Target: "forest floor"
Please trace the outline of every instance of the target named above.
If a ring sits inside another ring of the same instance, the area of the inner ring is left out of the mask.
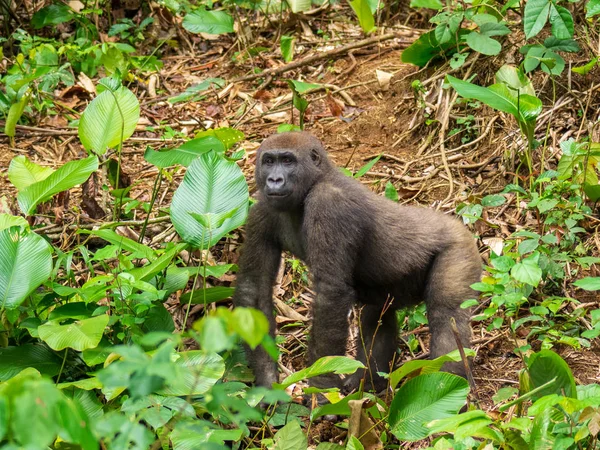
[[[322,140],[336,164],[355,171],[379,154],[383,157],[360,181],[382,194],[387,180],[395,184],[401,203],[418,204],[452,214],[459,203],[498,192],[515,178],[509,151],[520,144],[518,126],[513,119],[482,106],[476,119],[454,115],[443,147],[429,123],[437,121],[444,73],[428,68],[421,71],[400,61],[401,50],[418,34],[407,28],[398,31],[407,37],[394,39],[301,67],[260,86],[258,81],[227,83],[199,100],[170,104],[150,88],[148,80],[130,84],[141,102],[141,120],[134,137],[125,142],[123,150],[123,171],[134,185],[130,197],[148,202],[157,169],[142,158],[146,146],[161,149],[177,146],[182,137],[207,128],[230,126],[242,131],[246,137],[242,145],[248,155],[240,163],[253,190],[253,167],[256,148],[264,138],[274,133],[280,123],[298,123],[290,104],[291,92],[284,78],[328,85],[327,89],[308,95],[310,103],[305,128]],[[221,77],[229,81],[244,74],[254,65],[264,68],[282,64],[264,53],[234,64],[230,39],[202,41],[203,52],[182,48],[179,53],[163,57],[164,66],[158,76],[163,95],[174,95],[207,78]],[[486,331],[487,323],[473,322],[473,347],[477,354],[473,366],[477,388],[473,396],[485,410],[493,411],[492,397],[500,387],[517,385],[522,362],[513,350],[525,336],[512,336],[507,326],[495,331]],[[0,135],[0,174],[5,175],[10,159],[22,153],[38,164],[54,167],[85,155],[75,130],[67,128],[67,120],[60,114],[43,118],[39,123],[18,127],[14,146],[5,135]],[[280,307],[277,322],[286,338],[282,363],[284,370],[293,371],[302,367],[312,292],[303,270],[288,262],[280,276],[276,295],[287,307]],[[485,261],[494,239],[503,239],[523,225],[518,205],[509,203],[473,227]],[[597,345],[590,349],[556,348],[572,369],[579,384],[600,382],[600,356]],[[36,219],[46,226],[48,235],[62,244],[64,249],[71,248],[78,238],[67,225],[91,219],[76,216],[68,203],[79,204],[74,198],[52,206],[60,221],[49,222],[41,215]],[[552,153],[558,150],[558,141],[567,133],[574,135],[579,132],[574,101],[570,106],[558,108],[537,125],[548,128],[555,141],[548,144]],[[57,93],[56,101],[80,112],[93,97],[86,79]],[[427,355],[428,330],[425,325],[412,330],[403,330],[403,338],[413,333],[420,344],[413,354],[402,344],[401,362]],[[237,239],[236,235],[212,253],[215,262],[237,262]],[[158,208],[167,209],[173,191],[183,176],[180,171],[160,189]],[[5,176],[0,176],[0,196],[6,196],[0,208],[15,211],[15,192]],[[148,238],[177,239],[166,222],[151,226]],[[472,71],[490,79],[504,61],[497,60],[492,68],[488,59],[485,64],[472,63]],[[168,301],[177,323],[181,324],[184,308],[176,299]],[[313,429],[315,441],[324,440],[331,431],[326,425]],[[359,39],[358,28],[346,30],[345,40]],[[214,284],[234,284],[235,276],[227,275]],[[589,101],[592,106],[600,104],[600,93],[597,89]],[[577,298],[583,303],[598,302],[599,298],[590,294],[585,298]],[[420,79],[423,94],[417,97],[413,83]],[[547,81],[538,96],[550,95],[551,87]],[[559,86],[558,96],[568,98],[568,89]],[[199,305],[193,312],[199,317],[202,312]],[[598,237],[592,234],[587,238],[597,241]],[[312,45],[308,36],[305,49]]]

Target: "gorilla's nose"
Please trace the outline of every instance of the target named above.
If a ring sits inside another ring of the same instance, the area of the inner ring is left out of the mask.
[[[284,184],[284,178],[280,176],[272,176],[267,178],[267,187],[270,189],[276,190],[282,188]]]

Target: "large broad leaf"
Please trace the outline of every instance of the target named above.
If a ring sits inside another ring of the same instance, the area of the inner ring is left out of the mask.
[[[29,228],[29,224],[23,217],[19,216],[15,216],[8,214],[0,213],[0,231],[12,227],[17,227],[25,229]]]
[[[561,395],[568,397],[577,398],[576,384],[572,373],[566,362],[557,354],[550,350],[543,350],[532,355],[528,361],[528,367],[531,383],[531,387],[534,389],[543,385],[556,377],[555,382],[543,389],[534,396],[534,400],[540,398],[546,395],[554,394]]]
[[[8,177],[10,181],[18,190],[22,190],[34,183],[43,180],[53,173],[53,169],[48,167],[44,167],[31,162],[28,158],[23,155],[19,155],[12,159],[8,169]]]
[[[212,386],[218,382],[223,375],[225,370],[225,365],[222,358],[217,354],[212,353],[210,354],[200,351],[179,352],[176,362],[178,378],[169,380],[169,386],[158,391],[157,393],[164,395],[182,396],[193,395],[200,395],[206,393]]]
[[[20,208],[26,215],[30,215],[34,213],[37,205],[49,199],[54,195],[58,193],[69,189],[86,181],[91,174],[98,169],[98,161],[95,156],[91,156],[85,159],[70,161],[56,170],[46,178],[30,185],[18,193],[17,198]]]
[[[274,386],[281,388],[285,388],[296,382],[324,374],[332,373],[339,374],[352,374],[357,370],[366,367],[359,361],[343,356],[327,356],[319,359],[310,366],[295,373],[285,378],[285,380],[280,384],[274,383]]]
[[[84,111],[80,119],[78,131],[79,137],[85,149],[100,155],[106,153],[107,149],[116,147],[119,143],[129,138],[133,133],[139,120],[140,112],[139,102],[133,93],[126,88],[122,86],[115,90],[106,89],[93,100]]]
[[[245,222],[248,206],[248,187],[244,176],[240,168],[234,163],[213,152],[202,155],[192,162],[188,169],[182,182],[174,194],[171,206],[171,218],[176,230],[185,241],[198,248],[206,249],[213,245],[227,233],[240,226]],[[206,221],[196,220],[200,217],[204,217]]]
[[[102,337],[109,320],[109,316],[105,314],[63,325],[56,321],[50,321],[38,327],[38,332],[41,339],[45,342],[53,349],[58,351],[68,347],[80,351],[97,347]]]
[[[202,8],[199,8],[186,15],[183,21],[183,27],[188,31],[192,33],[222,34],[234,32],[233,25],[234,21],[231,15],[224,11],[208,11]]]
[[[205,136],[193,139],[183,144],[179,147],[165,151],[156,151],[149,147],[146,150],[144,157],[146,161],[160,168],[166,168],[178,164],[187,167],[195,159],[201,155],[212,150],[221,154],[225,152],[225,146],[216,136]]]
[[[10,228],[0,231],[0,311],[5,308],[10,309],[18,307],[32,291],[49,278],[52,270],[52,248],[42,237],[30,232],[24,234],[19,228]]]
[[[399,389],[390,406],[389,423],[392,432],[398,439],[412,441],[423,439],[428,436],[430,432],[426,425],[432,421],[449,417],[456,414],[465,403],[469,389],[468,383],[464,378],[448,373],[439,372],[421,375],[408,381]]]
[[[61,359],[58,357],[44,345],[25,344],[15,347],[0,348],[0,382],[3,382],[13,377],[22,371],[28,368],[34,368],[43,374],[51,377],[59,373],[61,365]]]

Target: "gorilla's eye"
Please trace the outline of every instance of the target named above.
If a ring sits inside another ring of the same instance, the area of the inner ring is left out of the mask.
[[[292,158],[288,156],[282,158],[282,163],[288,165],[292,164],[293,162]]]
[[[274,163],[274,159],[271,157],[265,157],[263,160],[263,164],[270,165],[272,165]]]

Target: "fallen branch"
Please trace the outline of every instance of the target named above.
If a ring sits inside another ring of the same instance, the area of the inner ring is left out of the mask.
[[[232,80],[234,83],[253,80],[257,78],[278,75],[318,61],[349,52],[351,50],[372,45],[377,43],[396,38],[403,37],[400,33],[388,33],[383,35],[365,39],[361,41],[355,42],[338,47],[331,50],[318,53],[276,68],[267,69],[259,73],[243,76]],[[402,44],[409,44],[413,41],[407,41]]]

